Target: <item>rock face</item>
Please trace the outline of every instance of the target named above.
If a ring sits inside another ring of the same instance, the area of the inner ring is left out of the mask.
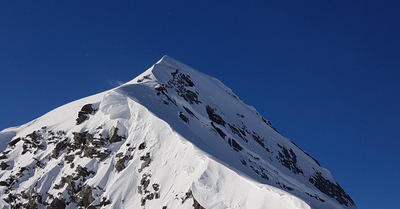
[[[64,201],[62,200],[57,199],[59,198],[54,198],[52,202],[51,202],[49,206],[47,206],[47,209],[65,209],[66,207],[66,205]]]
[[[89,115],[94,113],[97,111],[93,108],[92,104],[87,104],[83,106],[81,110],[78,114],[78,118],[76,120],[77,125],[81,124],[82,123],[87,119],[88,119]]]
[[[152,67],[133,80],[117,88],[67,104],[25,125],[4,130],[0,136],[1,147],[0,160],[0,208],[165,208],[192,208],[196,209],[215,208],[264,208],[267,204],[270,209],[315,208],[357,208],[352,199],[334,179],[329,172],[307,153],[279,134],[275,127],[237,97],[233,92],[219,81],[196,71],[169,57],[164,57]]]

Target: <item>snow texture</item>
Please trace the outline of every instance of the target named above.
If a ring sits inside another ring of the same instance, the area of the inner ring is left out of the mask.
[[[136,78],[116,88],[66,104],[22,126],[9,128],[0,132],[0,208],[22,207],[31,208],[201,208],[213,209],[266,208],[272,209],[317,208],[337,209],[342,208],[357,208],[352,200],[333,178],[328,170],[320,166],[318,162],[282,135],[252,107],[245,104],[228,88],[218,80],[195,70],[165,55],[161,60]]]

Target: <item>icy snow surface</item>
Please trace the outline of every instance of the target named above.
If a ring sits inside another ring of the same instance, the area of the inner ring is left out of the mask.
[[[352,200],[335,181],[327,169],[320,167],[318,163],[289,140],[280,135],[270,122],[260,116],[255,109],[245,104],[228,88],[218,80],[195,70],[165,55],[161,60],[136,78],[116,88],[66,104],[25,125],[6,129],[0,132],[0,208],[16,207],[61,208],[86,208],[92,206],[96,208],[208,208],[212,209],[265,208],[271,209],[318,208],[356,208]]]

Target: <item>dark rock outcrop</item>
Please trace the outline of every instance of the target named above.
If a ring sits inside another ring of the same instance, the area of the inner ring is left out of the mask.
[[[142,166],[138,169],[139,173],[140,171],[141,173],[144,168],[149,166],[151,161],[150,154],[151,153],[146,153],[146,155],[140,157],[140,160],[143,161],[145,161],[140,165]]]
[[[78,118],[76,120],[76,124],[78,125],[82,123],[89,118],[88,114],[94,114],[97,110],[93,108],[93,105],[91,104],[88,104],[84,105],[81,109],[78,114]]]
[[[198,93],[188,88],[194,87],[195,85],[191,80],[189,75],[184,74],[180,73],[178,69],[176,69],[176,71],[171,73],[172,77],[173,77],[168,83],[167,87],[175,90],[179,96],[181,96],[183,99],[191,104],[195,104],[193,103],[200,104],[201,102],[198,98]]]
[[[59,155],[60,151],[64,150],[67,146],[68,145],[67,142],[63,141],[62,141],[58,143],[57,143],[54,149],[51,157],[53,158],[57,158]]]
[[[125,169],[126,165],[125,167],[125,163],[128,159],[128,156],[123,156],[125,157],[120,158],[115,165],[115,169],[117,170],[117,172],[123,171],[121,170]]]
[[[92,188],[88,185],[86,185],[82,187],[82,189],[78,194],[76,200],[78,201],[76,202],[78,206],[84,206],[86,208],[95,200],[93,196],[92,195]]]
[[[19,142],[20,140],[21,142],[21,138],[17,138],[13,140],[8,143],[9,146],[13,146]]]
[[[278,133],[279,133],[277,129],[270,123],[272,122],[265,120],[267,119],[262,118],[262,121],[265,123],[271,128]]]
[[[193,198],[194,203],[193,204],[193,208],[196,209],[206,209],[202,206],[201,206],[195,198]]]
[[[118,133],[118,128],[114,127],[113,126],[110,130],[109,136],[110,138],[110,143],[117,142],[118,142],[122,140],[122,136],[119,136]]]
[[[199,118],[188,108],[184,106],[183,107],[188,114],[197,119]]]
[[[47,209],[64,209],[66,208],[66,204],[64,200],[61,200],[57,198],[54,198],[52,202],[51,202],[49,206],[47,206]]]
[[[146,147],[146,143],[144,142],[143,142],[139,145],[138,149],[141,150],[142,150]]]
[[[209,119],[217,124],[224,126],[226,122],[222,119],[222,117],[215,113],[215,109],[214,109],[207,105],[206,107],[206,111],[209,117]]]
[[[4,170],[8,167],[10,166],[6,163],[5,162],[1,162],[0,165],[1,170]]]
[[[211,122],[212,127],[216,130],[217,133],[224,139],[225,139],[226,134],[219,128],[215,126],[213,122]]]
[[[189,120],[181,111],[179,114],[180,119],[184,121],[186,123],[190,122],[189,121]]]
[[[241,151],[244,149],[233,139],[228,139],[228,142],[231,147],[236,151]]]
[[[311,183],[318,189],[325,194],[332,198],[333,198],[343,205],[350,206],[356,205],[355,204],[351,198],[342,188],[339,184],[335,183],[333,183],[327,179],[324,178],[320,172],[317,172],[314,176],[309,178],[309,182]]]
[[[298,167],[297,162],[297,157],[293,150],[290,148],[289,150],[285,147],[279,144],[277,145],[281,148],[282,152],[278,151],[278,155],[276,157],[282,165],[292,171],[293,173],[298,174],[303,174],[303,171]]]

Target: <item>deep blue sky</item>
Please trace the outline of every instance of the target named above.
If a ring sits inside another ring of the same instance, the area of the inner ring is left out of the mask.
[[[397,208],[400,195],[400,127],[400,1],[317,1],[275,1],[268,3],[264,1],[228,1],[219,3],[209,1],[0,1],[0,129],[23,124],[38,117],[55,108],[68,102],[112,88],[118,83],[130,80],[149,67],[165,54],[169,55],[205,73],[220,79],[248,104],[253,106],[276,126],[278,130],[320,161],[322,165],[330,170],[335,178],[354,200],[359,207],[364,209]]]

